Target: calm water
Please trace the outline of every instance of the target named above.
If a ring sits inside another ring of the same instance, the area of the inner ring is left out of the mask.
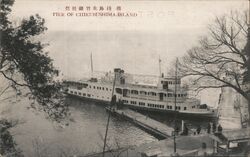
[[[90,102],[83,101],[78,99],[68,99],[68,101],[71,105],[70,109],[72,114],[73,120],[68,126],[63,128],[52,122],[44,118],[43,113],[31,110],[23,106],[29,106],[21,102],[14,104],[11,108],[7,110],[9,118],[20,119],[21,123],[16,127],[12,129],[15,139],[20,148],[27,157],[39,156],[36,154],[44,154],[44,156],[57,156],[62,152],[68,155],[76,154],[81,155],[93,152],[101,152],[103,145],[103,139],[108,115],[103,106]],[[125,120],[119,119],[115,117],[111,117],[111,118],[108,136],[108,144],[113,148],[131,145],[139,145],[143,143],[153,141],[157,139],[141,130]]]
[[[13,132],[16,141],[25,156],[32,157],[41,154],[45,156],[58,156],[63,153],[69,155],[82,155],[94,152],[98,152],[102,151],[104,134],[108,115],[104,107],[100,104],[96,104],[93,102],[88,102],[78,99],[70,98],[66,100],[71,104],[70,108],[72,115],[72,121],[69,126],[63,127],[50,121],[45,118],[44,113],[28,109],[27,108],[29,105],[28,101],[23,100],[7,106],[4,110],[5,116],[14,119],[19,119],[20,123],[18,126],[12,129],[12,134]],[[108,136],[108,143],[110,147],[114,148],[131,145],[140,145],[140,144],[157,140],[156,138],[138,128],[129,122],[120,118],[112,117],[111,118]],[[173,126],[173,116],[160,116],[155,114],[150,116],[170,126]],[[187,121],[190,128],[194,128],[198,125],[207,124],[200,121],[190,120],[192,121]],[[177,119],[178,125],[180,125],[181,119]]]

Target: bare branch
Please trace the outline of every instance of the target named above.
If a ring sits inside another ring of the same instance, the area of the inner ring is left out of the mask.
[[[3,71],[0,71],[0,74],[1,72],[3,76],[7,79],[11,81],[16,85],[21,86],[32,87],[26,84],[22,84],[17,82],[13,79],[12,78],[7,76]]]

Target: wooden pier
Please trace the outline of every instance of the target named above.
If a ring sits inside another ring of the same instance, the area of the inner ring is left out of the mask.
[[[149,117],[139,113],[130,109],[121,109],[109,108],[105,108],[113,114],[123,117],[139,126],[140,127],[151,134],[160,139],[164,139],[169,137],[172,136],[172,131],[173,133],[174,129],[164,124],[152,119]]]

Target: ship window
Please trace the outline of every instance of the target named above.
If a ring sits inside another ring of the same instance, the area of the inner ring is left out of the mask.
[[[89,94],[86,95],[89,97],[91,97],[91,95]]]
[[[131,101],[131,104],[136,104],[136,101]]]
[[[166,94],[163,95],[166,97]]]
[[[143,102],[139,102],[140,107],[141,106],[145,106],[145,103]]]
[[[148,92],[148,95],[156,96],[156,93],[152,92]]]
[[[71,91],[69,92],[73,94],[73,91]]]
[[[186,110],[186,107],[184,107],[184,110]]]
[[[170,109],[172,109],[172,106],[170,106]]]
[[[138,94],[138,91],[134,90],[131,90],[131,94]]]
[[[122,94],[122,89],[121,88],[117,88],[115,89],[118,94]]]
[[[77,94],[77,92],[74,92],[74,94]]]
[[[85,92],[84,94],[83,92],[83,96],[86,96]]]
[[[108,88],[106,88],[106,91],[108,91]]]
[[[91,86],[88,87],[91,88]]]
[[[80,91],[78,94],[79,95],[81,95]]]
[[[104,90],[104,87],[102,87],[102,90]]]
[[[95,86],[92,87],[95,89]]]

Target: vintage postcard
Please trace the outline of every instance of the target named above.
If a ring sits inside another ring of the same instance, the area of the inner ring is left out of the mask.
[[[0,156],[55,157],[114,157],[154,157],[177,156],[250,156],[250,42],[250,4],[248,0],[127,0],[49,0],[1,0],[0,25]]]

